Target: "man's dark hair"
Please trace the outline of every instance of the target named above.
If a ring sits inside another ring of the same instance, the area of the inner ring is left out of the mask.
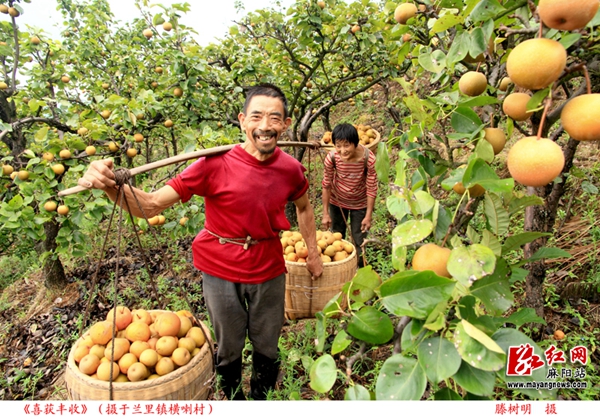
[[[248,106],[251,100],[255,96],[264,96],[281,99],[284,109],[284,113],[283,117],[288,119],[288,104],[285,95],[282,90],[278,87],[272,84],[268,83],[261,83],[261,84],[250,87],[247,89],[245,102],[243,108],[243,113],[246,114]]]
[[[356,147],[359,142],[359,138],[358,133],[356,129],[353,125],[346,123],[342,123],[335,126],[332,132],[332,141],[334,144],[339,140],[346,140],[351,143]]]

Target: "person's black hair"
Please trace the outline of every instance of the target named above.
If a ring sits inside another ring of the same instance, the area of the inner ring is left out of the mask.
[[[281,99],[284,110],[284,119],[288,118],[288,104],[285,95],[282,90],[278,87],[272,84],[268,83],[261,83],[261,84],[250,87],[247,89],[245,102],[243,108],[243,113],[246,114],[248,106],[252,98],[256,96],[264,96]]]
[[[356,129],[353,125],[346,123],[342,123],[335,126],[332,132],[332,142],[335,144],[337,140],[346,140],[351,143],[356,147],[359,142],[359,138],[358,133]]]

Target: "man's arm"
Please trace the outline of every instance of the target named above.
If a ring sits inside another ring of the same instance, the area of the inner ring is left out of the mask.
[[[154,192],[149,193],[137,188],[133,188],[135,194],[135,198],[129,186],[124,187],[126,197],[132,215],[139,217],[145,217],[150,218],[161,213],[165,209],[170,207],[180,200],[179,194],[171,187],[167,185]],[[86,188],[94,188],[103,190],[114,203],[117,200],[118,196],[113,168],[113,164],[112,160],[107,159],[105,160],[97,160],[92,162],[83,177],[78,180],[78,184]],[[126,210],[127,208],[124,203],[119,203]]]
[[[330,214],[329,213],[329,206],[331,194],[331,188],[322,188],[322,208],[323,213],[322,218],[322,228],[326,229],[326,230],[330,229],[332,223]]]
[[[308,198],[308,193],[306,193],[298,199],[294,201],[297,209],[297,213],[300,231],[307,245],[308,251],[309,253],[307,259],[307,268],[312,275],[312,279],[314,280],[321,276],[323,271],[323,264],[317,248],[315,219],[313,209]]]

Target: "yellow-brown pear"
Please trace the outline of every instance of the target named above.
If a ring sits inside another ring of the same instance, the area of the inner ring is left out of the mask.
[[[522,42],[515,47],[509,55],[506,64],[507,73],[510,78],[516,85],[526,89],[535,90],[544,89],[559,78],[563,71],[566,65],[567,53],[563,45],[554,40],[543,38],[534,38]]]
[[[482,94],[486,89],[487,85],[487,81],[486,76],[482,73],[477,72],[473,71],[469,71],[462,75],[459,81],[459,90],[464,94],[468,96],[477,96]]]
[[[414,270],[421,271],[430,270],[439,276],[450,278],[451,276],[447,269],[447,262],[450,256],[451,250],[447,248],[441,247],[433,243],[429,243],[420,247],[415,253],[412,260],[412,267]]]
[[[540,17],[542,21],[547,27],[560,30],[569,31],[584,28],[594,17],[598,9],[600,2],[597,0],[540,0],[537,9]]]
[[[562,171],[565,162],[562,150],[556,143],[546,138],[538,138],[535,136],[529,136],[518,141],[510,148],[507,158],[507,166],[512,177],[519,183],[526,186],[539,187],[544,186],[553,181]]]
[[[593,94],[585,94],[574,98],[568,101],[561,112],[561,122],[564,129],[573,139],[581,141],[589,141],[600,140],[600,94],[597,93]]]

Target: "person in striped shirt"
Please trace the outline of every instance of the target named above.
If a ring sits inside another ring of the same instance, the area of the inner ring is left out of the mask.
[[[374,207],[378,187],[375,166],[376,157],[369,149],[359,144],[359,137],[356,128],[350,124],[344,123],[336,126],[332,132],[332,141],[336,149],[327,155],[324,162],[324,174],[322,184],[322,202],[323,206],[322,227],[341,233],[345,239],[348,219],[350,221],[351,235],[357,250],[359,267],[363,266],[362,250],[361,246],[371,226]]]

